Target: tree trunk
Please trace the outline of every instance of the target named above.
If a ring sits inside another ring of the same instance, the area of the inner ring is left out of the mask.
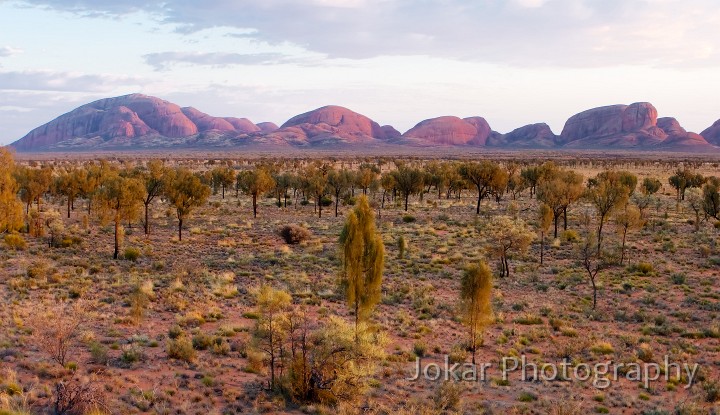
[[[554,215],[554,238],[558,238],[558,229],[559,215]]]
[[[71,200],[70,196],[68,196],[67,205],[67,218],[70,219],[71,205]]]
[[[407,213],[408,209],[409,193],[405,193],[405,200],[404,209]]]
[[[544,231],[542,232],[541,233],[541,243],[540,260],[540,264],[543,265],[544,259],[544,247],[545,235]]]
[[[593,309],[596,309],[597,299],[597,289],[595,280],[595,276],[591,276],[591,282],[593,290]]]
[[[257,214],[257,195],[255,192],[252,197],[253,209],[253,217],[256,218]]]
[[[178,230],[179,240],[180,241],[182,241],[182,229],[183,221],[181,217],[179,220]]]
[[[338,217],[338,213],[339,199],[339,192],[336,193],[335,210],[335,217]]]
[[[476,214],[478,214],[479,216],[481,203],[482,198],[480,194],[480,190],[478,189],[479,194],[478,196],[476,208]]]
[[[113,259],[117,260],[119,255],[119,234],[120,222],[119,218],[115,218],[114,231],[114,248]]]
[[[567,231],[568,227],[568,222],[567,207],[564,207],[563,210],[564,228],[565,231]]]
[[[149,235],[150,231],[149,220],[149,204],[147,203],[144,204],[145,212],[145,218],[144,229],[145,235]]]
[[[621,258],[620,265],[623,265],[624,261],[625,253],[626,241],[627,229],[626,227],[623,231],[622,245],[621,250]]]
[[[320,219],[322,216],[322,197],[323,196],[319,195],[317,197],[318,216]]]

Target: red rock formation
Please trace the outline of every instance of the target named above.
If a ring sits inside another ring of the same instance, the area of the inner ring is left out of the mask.
[[[403,135],[399,131],[392,126],[390,125],[385,125],[381,127],[380,126],[382,134],[378,138],[387,140],[400,138]]]
[[[213,117],[192,107],[186,107],[181,109],[183,113],[189,120],[195,124],[198,131],[203,132],[214,130],[221,131],[235,131],[235,127],[228,121],[222,118]]]
[[[327,106],[293,117],[272,134],[285,137],[294,143],[307,143],[313,145],[369,143],[376,139],[383,139],[392,138],[393,131],[387,129],[363,115],[354,112],[346,108],[337,106]],[[304,133],[304,138],[300,132]]]
[[[487,142],[487,146],[491,146],[515,148],[551,148],[555,146],[557,137],[552,131],[548,125],[544,123],[538,123],[525,126],[518,128],[507,134],[499,134],[491,136]]]
[[[261,122],[257,124],[257,126],[263,133],[267,133],[275,131],[280,128],[274,123],[270,122]]]
[[[720,119],[713,124],[713,125],[702,132],[701,135],[711,144],[720,146]]]
[[[668,149],[692,151],[702,151],[710,148],[712,146],[701,135],[686,131],[675,118],[667,117],[657,119],[657,127],[663,130],[669,136],[660,145],[663,149]]]
[[[250,121],[246,118],[225,117],[224,120],[231,124],[234,130],[238,132],[247,134],[251,133],[260,132],[261,128]]]
[[[484,145],[491,131],[489,126],[483,118],[479,117],[475,117],[464,119],[452,116],[444,116],[426,120],[419,123],[414,127],[403,134],[403,138],[410,139],[417,139],[426,144],[450,146],[455,145]]]
[[[667,134],[656,126],[657,116],[657,110],[649,103],[636,103],[629,106],[621,105],[606,106],[585,111],[575,115],[567,121],[557,143],[574,148],[608,148],[650,146],[657,145],[667,138]]]

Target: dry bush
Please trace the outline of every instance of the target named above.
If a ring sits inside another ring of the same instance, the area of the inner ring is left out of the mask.
[[[97,385],[90,381],[71,380],[66,382],[58,382],[55,386],[55,393],[53,399],[53,410],[55,415],[82,415],[94,411],[98,412],[106,409],[105,396]]]
[[[27,244],[24,238],[20,235],[16,233],[11,233],[13,234],[8,234],[4,236],[4,241],[8,248],[15,250],[23,250],[26,248]]]
[[[72,304],[61,304],[54,307],[44,314],[33,316],[30,322],[33,332],[33,337],[39,349],[46,353],[53,360],[64,367],[68,361],[68,357],[80,333],[80,328],[84,322],[85,314],[85,306],[81,303],[76,303]]]
[[[284,239],[287,244],[298,244],[310,238],[312,233],[307,229],[301,226],[291,224],[283,227],[280,231],[280,236]]]

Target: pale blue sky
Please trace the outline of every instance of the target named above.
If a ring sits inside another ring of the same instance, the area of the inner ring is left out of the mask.
[[[236,116],[280,123],[297,114],[327,104],[343,105],[404,132],[422,119],[443,115],[484,116],[495,130],[505,132],[529,123],[548,122],[557,134],[568,117],[584,109],[609,104],[651,101],[663,116],[675,116],[688,130],[700,132],[720,117],[720,77],[720,11],[715,0],[250,0],[161,1],[145,0],[0,0],[0,143],[8,143],[25,135],[29,130],[94,99],[137,92],[153,95],[218,116]]]

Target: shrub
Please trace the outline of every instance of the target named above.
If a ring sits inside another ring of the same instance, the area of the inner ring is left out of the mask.
[[[95,364],[103,365],[107,364],[109,360],[108,355],[108,351],[107,347],[102,344],[98,342],[93,342],[89,347],[92,359]]]
[[[287,244],[298,244],[310,238],[312,233],[307,229],[301,226],[297,225],[285,225],[280,231],[280,236],[284,239]]]
[[[192,341],[192,345],[194,349],[199,350],[205,350],[209,348],[213,343],[213,338],[209,335],[203,333],[199,333],[193,337]]]
[[[720,384],[716,381],[708,381],[703,384],[703,388],[705,392],[705,400],[710,403],[714,403],[720,401]]]
[[[187,362],[191,362],[195,359],[196,355],[196,351],[193,347],[193,343],[187,336],[182,336],[176,339],[168,341],[166,350],[169,358],[180,360]]]
[[[334,203],[332,197],[328,196],[323,196],[320,202],[320,203],[322,207],[326,207],[330,206]]]
[[[461,402],[461,384],[450,381],[445,381],[439,386],[434,395],[433,400],[436,409],[440,411],[454,411],[458,410]]]
[[[600,354],[605,355],[614,353],[614,350],[613,345],[607,342],[600,342],[591,347],[591,351],[597,354]]]
[[[405,214],[402,218],[402,221],[405,223],[412,223],[416,221],[416,219],[414,216]]]
[[[129,247],[125,249],[124,254],[124,258],[127,260],[134,262],[141,256],[141,253],[139,249],[133,247]]]
[[[654,271],[654,267],[652,264],[645,262],[640,262],[640,263],[633,265],[628,268],[628,271],[639,274],[646,275],[652,274]]]
[[[183,332],[182,328],[178,325],[174,325],[169,329],[168,334],[168,336],[172,339],[176,339],[180,337],[183,333]]]
[[[567,242],[576,242],[580,240],[577,232],[573,230],[569,230],[562,232],[561,236],[562,240],[566,241]]]
[[[417,357],[422,358],[426,356],[427,352],[427,345],[423,342],[416,342],[413,347],[413,351],[414,353]]]
[[[674,273],[671,277],[672,282],[676,285],[680,285],[685,284],[686,280],[686,278],[685,274],[679,273]]]
[[[5,235],[4,239],[5,243],[10,249],[17,250],[24,250],[27,245],[25,240],[20,234],[15,233]]]

